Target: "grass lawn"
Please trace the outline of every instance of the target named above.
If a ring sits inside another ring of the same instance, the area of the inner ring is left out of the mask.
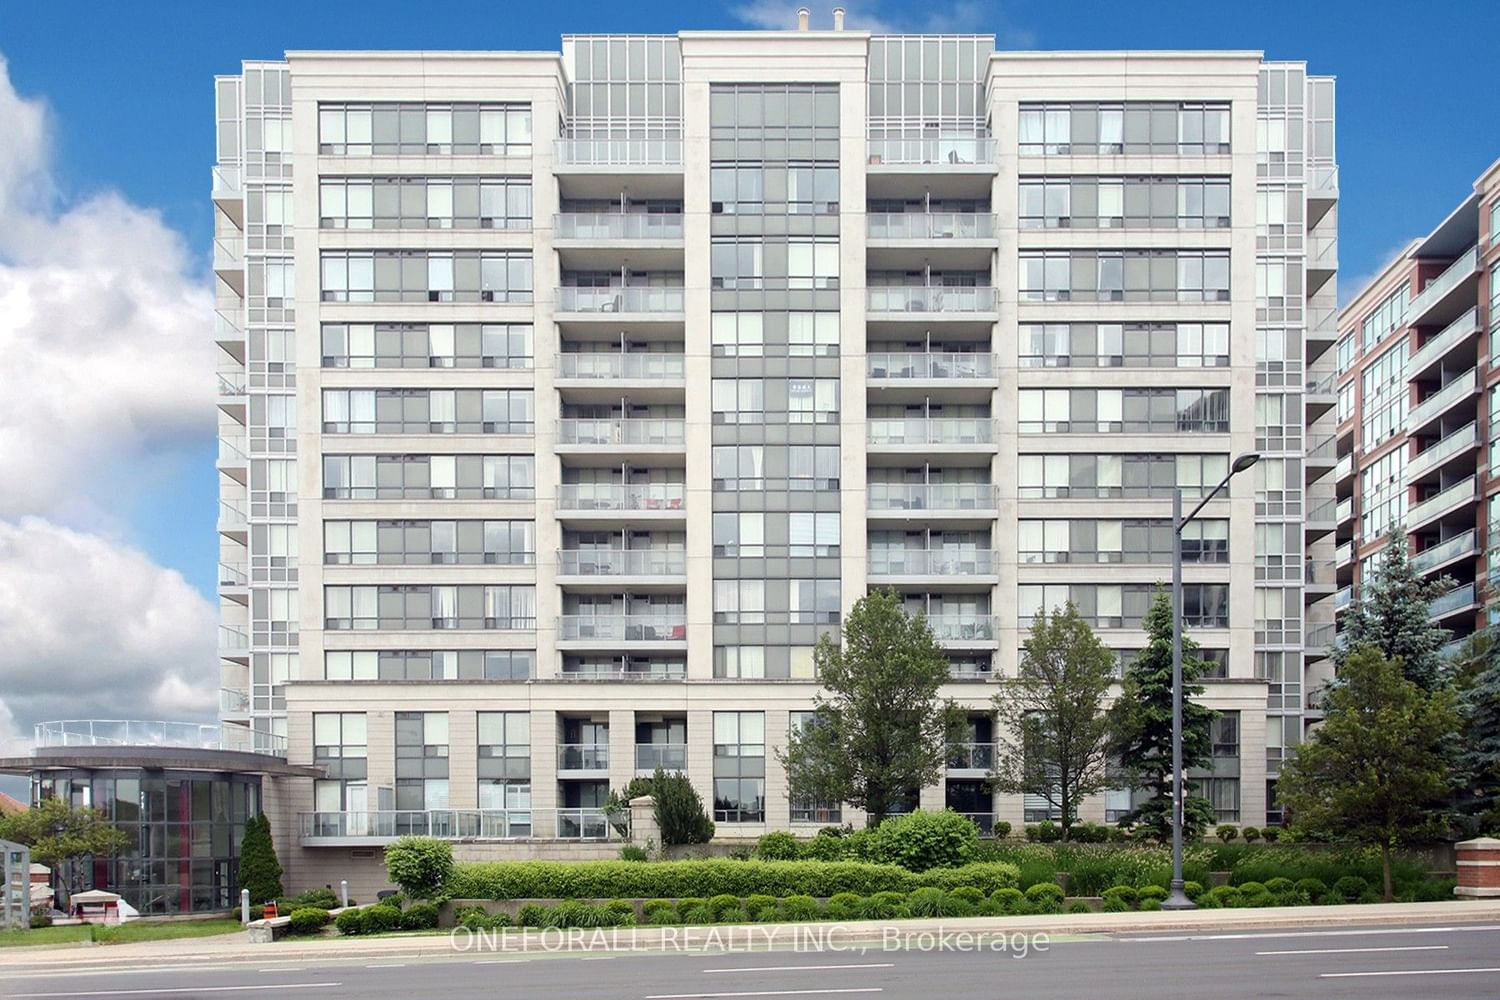
[[[237,932],[243,929],[237,920],[225,919],[155,923],[135,922],[112,926],[92,925],[58,926],[21,931],[17,930],[0,932],[0,947],[52,945],[61,945],[92,941],[102,944],[122,943],[216,936]]]

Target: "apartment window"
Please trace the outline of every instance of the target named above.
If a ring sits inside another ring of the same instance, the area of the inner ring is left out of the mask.
[[[811,580],[792,580],[788,581],[790,601],[791,623],[796,624],[837,624],[840,616],[840,580],[815,579]]]
[[[1213,777],[1209,778],[1194,778],[1190,780],[1199,786],[1198,794],[1208,800],[1214,812],[1216,823],[1238,822],[1240,818],[1240,779],[1236,777]]]
[[[1404,319],[1409,302],[1410,292],[1410,283],[1405,283],[1388,295],[1361,320],[1360,349],[1368,351],[1397,328]]]
[[[714,820],[721,822],[764,822],[765,764],[765,741],[764,712],[714,712],[713,718],[714,760]]]
[[[449,810],[449,718],[446,712],[396,712],[395,717],[395,805],[397,810],[413,812],[431,812]],[[425,818],[418,816],[403,817],[398,815],[396,822],[398,833],[426,832]],[[403,823],[408,824],[412,829],[400,830]]]
[[[765,488],[764,469],[764,448],[760,445],[742,445],[738,446],[712,446],[711,463],[714,488],[727,491],[760,490]]]
[[[824,825],[835,825],[842,822],[841,803],[819,799],[806,795],[798,795],[794,790],[790,796],[790,822]],[[789,713],[789,738],[819,724],[817,712],[807,711],[794,711]]]
[[[536,627],[535,587],[530,585],[358,585],[325,587],[325,628],[332,630],[526,629]]]
[[[1406,448],[1395,448],[1360,468],[1360,539],[1367,542],[1382,538],[1393,524],[1404,522],[1408,506],[1404,472]]]
[[[1019,391],[1019,432],[1024,434],[1043,433],[1222,433],[1229,431],[1229,389],[1024,389]]]
[[[1407,345],[1404,340],[1366,364],[1361,375],[1362,431],[1361,446],[1366,449],[1372,449],[1402,430],[1407,413],[1409,396],[1405,372],[1407,357]]]
[[[765,554],[764,541],[764,512],[715,512],[712,517],[714,556],[761,556]]]
[[[837,163],[787,162],[731,162],[725,160],[713,164],[710,171],[710,200],[712,213],[766,215],[797,214],[837,214],[839,207],[839,187]]]
[[[1357,344],[1355,337],[1351,334],[1347,334],[1338,340],[1336,347],[1336,370],[1341,375],[1350,370],[1353,365],[1356,356]]]
[[[327,229],[530,229],[532,221],[532,184],[528,177],[324,177],[319,179],[320,227]]]
[[[522,251],[436,250],[347,250],[321,253],[321,298],[326,302],[531,303],[533,275],[531,253]]]
[[[533,366],[533,326],[528,323],[504,324],[322,324],[322,365],[326,368],[409,368],[465,368],[525,369]]]
[[[765,582],[761,580],[715,580],[713,585],[714,605],[714,622],[719,623],[742,624],[757,624],[765,622]]]
[[[1018,522],[1018,555],[1022,563],[1105,563],[1156,564],[1171,561],[1173,533],[1170,521],[1161,519],[1058,519],[1036,520],[1024,519]],[[1195,519],[1183,529],[1183,559],[1185,563],[1228,563],[1229,525],[1227,519]]]
[[[476,716],[477,734],[477,765],[481,784],[487,781],[516,781],[529,784],[531,751],[530,714],[526,712],[478,712]]]
[[[840,516],[838,512],[793,512],[788,514],[789,555],[793,557],[823,556],[836,557],[840,550]]]
[[[765,380],[757,378],[717,378],[711,380],[711,402],[715,422],[731,424],[744,423],[762,423],[765,419]]]
[[[1023,301],[1072,301],[1095,302],[1128,301],[1188,302],[1227,302],[1229,298],[1229,257],[1227,251],[1151,250],[1065,250],[1020,252],[1020,296]]]
[[[766,677],[766,649],[760,646],[715,646],[714,651],[714,676],[718,678],[739,679],[760,679]]]
[[[534,432],[534,391],[529,389],[324,389],[323,394],[323,430],[331,434],[381,434],[404,433],[433,434],[530,434]]]
[[[795,424],[820,423],[837,423],[839,418],[839,381],[835,379],[790,379],[786,382],[788,398],[788,422]]]
[[[357,564],[454,565],[458,564],[531,565],[535,563],[535,524],[528,520],[467,521],[325,521],[325,562],[330,565]]]
[[[1128,101],[1116,103],[1022,103],[1019,113],[1019,150],[1022,155],[1117,155],[1123,153],[1145,153],[1161,155],[1212,155],[1230,152],[1230,105],[1226,103]]]
[[[788,474],[788,488],[792,490],[819,489],[838,490],[840,482],[840,462],[839,447],[835,445],[794,445],[787,448]]]
[[[711,340],[713,353],[718,356],[741,357],[762,357],[765,352],[764,318],[762,313],[714,312],[711,317]]]
[[[319,152],[326,155],[530,155],[532,143],[532,121],[529,103],[457,103],[453,104],[387,103],[356,104],[322,103],[318,106]]]
[[[1039,609],[1050,611],[1072,602],[1081,616],[1096,628],[1136,628],[1144,618],[1158,591],[1156,584],[1106,584],[1061,583],[1057,584],[1022,584],[1017,589],[1017,605],[1021,627],[1029,627]],[[1228,585],[1220,583],[1193,583],[1183,585],[1184,622],[1190,627],[1227,628],[1229,624]]]
[[[322,766],[331,778],[363,780],[366,776],[368,747],[366,714],[362,713],[313,713],[314,762]]]
[[[1022,178],[1019,184],[1019,223],[1022,228],[1071,228],[1080,229],[1127,228],[1205,229],[1229,227],[1229,178],[1153,176]]]
[[[329,650],[325,651],[324,678],[330,680],[439,681],[472,680],[525,680],[534,676],[535,654],[533,650]]]
[[[325,455],[323,459],[323,494],[325,499],[494,499],[533,500],[535,491],[534,455],[358,455]]]
[[[839,312],[795,312],[787,314],[788,355],[793,356],[836,356],[839,352]]]

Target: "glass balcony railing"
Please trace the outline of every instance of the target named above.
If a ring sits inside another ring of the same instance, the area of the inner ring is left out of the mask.
[[[245,513],[242,509],[221,501],[219,507],[218,525],[220,529],[242,527],[246,526],[247,522]]]
[[[1305,647],[1309,649],[1326,649],[1332,646],[1336,637],[1336,626],[1332,622],[1314,625],[1309,624],[1306,634]]]
[[[682,418],[564,418],[557,421],[557,444],[572,444],[609,446],[679,446],[685,443],[685,424]]]
[[[1479,442],[1476,422],[1472,422],[1457,430],[1449,433],[1407,461],[1406,465],[1405,478],[1408,483],[1413,482],[1421,476],[1439,468],[1450,459],[1478,446]]]
[[[1306,265],[1309,269],[1320,270],[1335,270],[1337,266],[1337,253],[1338,245],[1336,236],[1314,234],[1308,237],[1306,243]]]
[[[517,809],[419,810],[381,810],[299,813],[299,834],[302,842],[333,839],[378,842],[409,836],[472,840],[605,840],[624,837],[599,809],[551,809]]]
[[[680,642],[686,639],[685,614],[680,612],[675,615],[648,614],[628,615],[589,615],[567,614],[558,617],[558,635],[560,640],[584,640]]]
[[[1308,196],[1314,198],[1337,198],[1339,189],[1339,176],[1337,166],[1321,164],[1309,167],[1306,180]]]
[[[560,510],[645,511],[654,510],[682,510],[685,506],[685,485],[680,483],[600,484],[590,483],[560,484],[557,505]]]
[[[562,240],[600,241],[635,240],[681,241],[683,237],[683,215],[674,213],[575,212],[556,215],[555,239]]]
[[[954,418],[904,419],[870,418],[867,422],[870,445],[931,444],[989,444],[993,442],[993,420],[988,417],[976,418]]]
[[[232,398],[245,396],[247,391],[247,376],[243,370],[227,369],[216,373],[217,381],[217,392],[220,397]]]
[[[248,693],[240,689],[221,688],[219,702],[221,715],[235,716],[247,714],[250,709],[250,699]]]
[[[949,745],[948,770],[982,770],[987,772],[993,769],[996,755],[996,743],[961,743]]]
[[[607,770],[609,766],[609,744],[558,744],[557,749],[557,767],[559,771],[580,770]]]
[[[563,576],[680,576],[686,574],[686,556],[683,550],[627,549],[601,549],[579,550],[564,549],[558,552],[558,575]]]
[[[570,352],[557,355],[557,377],[561,379],[673,380],[680,381],[684,378],[684,354],[678,353],[631,352]]]
[[[1477,271],[1479,262],[1477,246],[1471,247],[1439,275],[1430,281],[1409,303],[1403,322],[1407,324],[1418,323],[1426,312],[1462,281]]]
[[[244,241],[242,236],[222,236],[214,239],[213,256],[213,265],[215,270],[237,270],[243,268]]]
[[[912,213],[871,213],[867,215],[867,235],[870,240],[989,239],[995,236],[994,216],[990,213],[945,212],[935,213],[916,212]]]
[[[238,199],[243,197],[243,192],[240,167],[236,165],[214,165],[212,169],[212,197],[217,200]]]
[[[967,613],[929,615],[926,619],[938,642],[991,641],[995,638],[994,620],[989,614]]]
[[[995,141],[989,136],[961,136],[963,137],[904,138],[872,138],[868,140],[868,155],[870,165],[896,164],[901,165],[987,165],[995,162]]]
[[[554,144],[554,155],[558,164],[574,166],[681,166],[683,157],[683,145],[681,139],[611,139],[560,138]]]
[[[870,379],[926,379],[939,380],[986,379],[995,376],[994,355],[987,352],[874,353],[867,355],[867,372]]]
[[[876,549],[869,550],[867,573],[876,576],[899,575],[946,576],[989,575],[995,572],[993,553],[988,550],[955,551],[912,549]]]
[[[996,308],[995,289],[989,286],[963,286],[945,287],[923,286],[893,286],[873,286],[867,289],[867,310],[871,313],[944,313],[964,314],[993,312]]]
[[[1440,417],[1454,406],[1475,393],[1477,385],[1477,370],[1472,368],[1454,379],[1411,409],[1406,424],[1407,428],[1412,431],[1418,430]]]
[[[1444,515],[1461,506],[1474,502],[1475,497],[1476,477],[1470,476],[1413,506],[1408,513],[1407,524],[1410,529],[1414,530]]]
[[[1428,341],[1409,358],[1405,369],[1407,378],[1411,379],[1428,370],[1457,345],[1478,331],[1479,325],[1477,306],[1469,309]]]
[[[219,562],[218,581],[220,587],[229,588],[241,588],[248,585],[249,580],[247,563],[241,561],[237,562]]]
[[[1346,586],[1337,591],[1334,596],[1333,602],[1335,611],[1340,611],[1352,604],[1353,598],[1353,590],[1351,586]]]
[[[687,744],[652,744],[637,744],[635,748],[636,768],[638,772],[652,772],[658,768],[668,771],[685,771],[687,760]]]
[[[1335,550],[1334,561],[1336,565],[1341,567],[1352,563],[1354,556],[1354,546],[1352,541],[1337,546]]]
[[[215,337],[217,341],[224,342],[245,341],[245,333],[238,319],[239,310],[215,309]]]
[[[1328,436],[1307,446],[1305,453],[1306,460],[1311,462],[1328,463],[1334,462],[1336,458],[1336,437]]]
[[[262,753],[275,756],[285,756],[286,738],[232,724],[202,724],[162,721],[85,719],[41,722],[33,728],[36,748],[69,747],[161,747]]]
[[[875,481],[867,484],[868,507],[871,511],[886,510],[909,511],[917,510],[952,511],[990,510],[996,507],[995,486],[987,483],[937,483],[919,484],[887,483]]]
[[[563,680],[643,682],[669,680],[684,680],[686,675],[686,666],[684,662],[634,661],[614,661],[607,663],[564,664],[563,672],[558,676]]]
[[[1335,520],[1337,524],[1342,524],[1353,519],[1353,498],[1351,497],[1338,502],[1335,508]]]
[[[235,438],[220,438],[218,442],[218,461],[219,465],[243,466],[249,461],[244,449],[247,441],[240,436]]]
[[[604,314],[678,314],[684,310],[684,289],[679,286],[653,286],[583,287],[566,285],[559,288],[556,311],[560,313]]]
[[[1335,583],[1336,564],[1334,560],[1308,560],[1305,564],[1305,583],[1323,586],[1329,586]]]
[[[1328,500],[1311,507],[1304,518],[1307,523],[1326,523],[1334,520],[1336,510],[1335,501]]]
[[[1335,482],[1344,480],[1352,476],[1354,468],[1354,453],[1350,452],[1338,460],[1334,467],[1334,478]]]
[[[1477,529],[1471,528],[1456,536],[1413,555],[1410,560],[1413,570],[1419,573],[1425,573],[1459,558],[1477,553]]]
[[[1472,582],[1458,587],[1432,601],[1429,607],[1430,616],[1435,619],[1466,609],[1476,604],[1476,586]]]
[[[240,629],[229,626],[221,625],[219,629],[218,646],[221,652],[230,653],[246,651],[249,645],[249,638],[247,633]]]

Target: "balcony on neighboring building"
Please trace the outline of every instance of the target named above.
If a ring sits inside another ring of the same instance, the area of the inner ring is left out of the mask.
[[[407,835],[466,841],[601,840],[624,839],[624,835],[614,828],[601,810],[597,809],[523,809],[377,810],[298,813],[299,844],[304,847],[334,846],[339,847],[383,846]]]
[[[236,541],[243,545],[247,544],[248,524],[244,510],[240,507],[221,501],[219,505],[219,513],[217,523],[217,532]]]
[[[1457,371],[1464,371],[1474,367],[1476,360],[1475,350],[1482,332],[1477,306],[1472,306],[1437,334],[1431,336],[1409,357],[1404,376],[1409,380],[1417,380],[1436,376],[1443,367]]]
[[[1471,246],[1440,274],[1427,282],[1417,295],[1410,300],[1403,322],[1408,325],[1427,325],[1446,324],[1458,317],[1476,301],[1476,282],[1481,269],[1477,246]]]
[[[1306,627],[1304,647],[1307,657],[1312,660],[1325,658],[1331,654],[1336,640],[1336,626],[1333,622],[1319,623],[1309,622]]]
[[[1471,527],[1448,539],[1434,544],[1411,556],[1410,562],[1413,570],[1419,574],[1426,575],[1440,571],[1460,561],[1472,559],[1479,553],[1476,528]]]
[[[1465,471],[1474,465],[1474,453],[1481,447],[1476,422],[1471,422],[1460,428],[1452,431],[1429,444],[1406,462],[1405,481],[1408,486],[1421,483],[1431,476],[1440,476],[1456,462],[1463,458]]]
[[[995,619],[987,612],[942,612],[926,616],[926,620],[937,642],[945,646],[993,646],[995,642]]]
[[[1476,500],[1476,476],[1469,476],[1414,505],[1409,509],[1405,523],[1408,531],[1417,531],[1473,504]]]
[[[226,303],[215,307],[215,341],[218,347],[242,364],[245,360],[246,335],[242,326],[242,311],[238,306]]]
[[[867,140],[867,166],[866,187],[871,198],[920,197],[926,195],[948,198],[988,198],[996,170],[995,138],[987,135],[968,134],[945,136],[923,135],[874,135]]]
[[[1342,543],[1336,547],[1334,557],[1335,566],[1339,568],[1352,565],[1354,561],[1354,545],[1352,541]]]
[[[630,578],[642,584],[670,582],[683,583],[686,573],[686,552],[680,548],[657,547],[636,549],[592,547],[587,549],[565,548],[558,551],[557,577],[562,585],[581,584],[591,581],[617,586],[622,582],[619,578]]]
[[[674,613],[604,614],[563,614],[558,617],[558,642],[573,648],[607,648],[614,644],[627,643],[634,647],[658,647],[683,650],[686,642],[686,615],[683,609]]]
[[[682,386],[684,379],[684,355],[680,350],[671,352],[605,350],[563,352],[557,356],[556,378],[560,389],[573,382],[588,388],[607,381],[610,389],[619,388],[618,383],[638,384],[647,388],[655,386]]]
[[[1337,587],[1336,578],[1336,563],[1332,560],[1307,560],[1305,564],[1304,586],[1303,590],[1305,603],[1313,603],[1334,593]]]
[[[1432,621],[1440,623],[1465,615],[1472,616],[1480,607],[1476,585],[1471,582],[1459,586],[1432,601],[1429,606],[1429,613]]]
[[[1339,589],[1333,596],[1333,607],[1335,614],[1341,613],[1353,604],[1354,590],[1352,586],[1346,586]]]
[[[650,776],[657,768],[669,772],[685,772],[687,767],[688,748],[686,744],[678,743],[637,743],[635,747],[635,763],[637,775]]]
[[[557,744],[557,773],[559,778],[607,777],[609,772],[609,745],[604,743]]]
[[[1419,434],[1427,431],[1463,404],[1468,404],[1479,391],[1476,368],[1471,368],[1452,379],[1411,408],[1406,420],[1406,429],[1409,434]],[[1471,416],[1466,409],[1463,415]]]
[[[1304,466],[1306,474],[1306,483],[1311,484],[1339,465],[1337,453],[1337,439],[1330,435],[1308,445],[1304,454]]]
[[[217,164],[212,167],[211,180],[211,196],[214,203],[242,229],[244,224],[244,189],[240,166],[232,164]]]
[[[275,757],[286,757],[286,738],[234,724],[214,723],[201,724],[169,721],[113,720],[82,719],[41,722],[34,727],[34,750],[69,748],[154,748],[251,753]]]
[[[223,436],[218,439],[217,469],[221,472],[242,485],[247,485],[249,459],[246,453],[247,441],[244,436]]]

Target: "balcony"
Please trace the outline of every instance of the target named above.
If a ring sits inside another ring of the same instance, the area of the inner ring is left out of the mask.
[[[1310,484],[1320,478],[1338,464],[1337,455],[1337,442],[1335,437],[1331,435],[1306,446],[1304,465],[1306,473],[1306,482]]]
[[[560,173],[566,168],[613,168],[630,167],[675,168],[679,173],[683,160],[683,142],[679,139],[642,139],[612,138],[589,139],[564,137],[554,141],[554,169]]]
[[[1304,403],[1306,424],[1310,426],[1315,420],[1335,407],[1337,399],[1337,375],[1334,371],[1325,373],[1309,371],[1303,398]]]
[[[1336,563],[1332,560],[1314,561],[1310,560],[1305,563],[1304,586],[1304,594],[1308,604],[1334,593],[1336,586]]]
[[[221,349],[241,363],[245,360],[246,335],[240,324],[240,308],[215,308],[214,330],[215,342]]]
[[[678,213],[575,212],[558,214],[555,219],[555,242],[602,243],[635,242],[676,243],[680,245],[684,239],[683,216]]]
[[[1317,624],[1309,623],[1305,636],[1305,650],[1309,659],[1320,659],[1329,655],[1336,640],[1336,626],[1332,622]]]
[[[217,523],[217,532],[245,544],[248,525],[245,513],[242,509],[231,504],[221,501],[219,505],[219,513]]]
[[[867,419],[870,446],[902,446],[955,445],[993,448],[993,419],[989,417],[943,418],[875,418]]]
[[[1304,518],[1304,529],[1306,537],[1311,540],[1323,537],[1335,530],[1335,502],[1331,500],[1326,500],[1309,509]]]
[[[922,173],[947,171],[993,173],[996,156],[994,138],[987,136],[953,136],[925,138],[869,138],[867,144],[869,173],[916,172]]]
[[[674,647],[685,647],[686,633],[685,613],[680,612],[674,615],[646,614],[622,615],[595,615],[565,614],[558,617],[558,641],[582,645],[622,642],[641,644],[657,644]]]
[[[556,379],[560,382],[573,381],[592,383],[607,381],[619,381],[652,384],[681,384],[684,380],[684,355],[680,353],[630,352],[571,352],[558,354]]]
[[[1340,568],[1351,565],[1354,561],[1354,546],[1352,541],[1341,544],[1335,548],[1334,560],[1335,566]]]
[[[680,518],[685,511],[685,484],[667,483],[610,484],[580,483],[559,485],[557,507],[560,512],[648,512]]]
[[[248,586],[249,582],[248,563],[241,561],[219,562],[218,567],[218,588],[221,594],[240,604],[245,604],[248,599]]]
[[[228,717],[246,717],[250,710],[250,698],[247,692],[239,689],[221,688],[219,694],[219,711],[221,716]]]
[[[1480,607],[1474,582],[1463,585],[1432,601],[1429,607],[1430,618],[1435,622],[1466,613],[1471,614]]]
[[[952,776],[956,772],[976,772],[982,775],[987,774],[994,769],[997,745],[993,743],[959,743],[949,745],[948,750],[947,772]]]
[[[249,458],[244,451],[247,444],[245,437],[221,437],[218,442],[217,465],[218,470],[243,485],[247,484]]]
[[[993,645],[995,634],[994,620],[989,614],[969,613],[927,615],[926,620],[938,642],[945,645],[970,644]]]
[[[1479,265],[1478,246],[1470,248],[1423,288],[1409,303],[1403,322],[1408,325],[1446,323],[1458,317],[1467,307],[1475,302],[1474,288],[1470,287],[1469,279],[1476,278],[1480,269]]]
[[[495,810],[474,809],[470,810],[319,812],[298,814],[300,844],[305,847],[330,846],[381,846],[406,836],[422,836],[465,841],[506,840],[608,840],[621,838],[600,809],[529,809]]]
[[[888,512],[906,514],[917,512],[924,514],[950,514],[970,517],[982,512],[992,517],[997,507],[995,487],[987,483],[944,483],[910,484],[872,481],[867,484],[868,509],[873,514]]]
[[[867,574],[871,577],[988,577],[996,574],[993,552],[986,550],[952,551],[940,549],[889,549],[875,548],[868,552]]]
[[[1310,165],[1306,175],[1306,198],[1324,213],[1339,198],[1339,181],[1338,166],[1329,164]]]
[[[608,774],[609,764],[609,747],[607,743],[598,744],[558,744],[556,748],[557,754],[557,771],[560,777],[565,775],[576,776],[581,772]]]
[[[669,744],[652,743],[635,745],[636,771],[638,775],[651,775],[658,768],[670,772],[685,772],[687,762],[687,744]]]
[[[1336,614],[1341,612],[1348,608],[1353,602],[1353,590],[1352,586],[1345,586],[1337,591],[1334,595],[1333,606]]]
[[[242,236],[221,236],[214,239],[213,258],[213,269],[216,275],[243,297],[245,288],[244,241]]]
[[[1406,521],[1406,526],[1409,531],[1416,531],[1455,511],[1475,502],[1477,481],[1476,476],[1470,476],[1410,508]]]
[[[1410,381],[1434,376],[1448,357],[1463,348],[1462,361],[1449,366],[1466,370],[1474,366],[1476,359],[1472,348],[1476,345],[1482,328],[1478,316],[1477,306],[1473,306],[1437,334],[1431,337],[1409,358],[1405,371],[1405,377]]]
[[[906,320],[928,320],[948,317],[965,318],[989,318],[993,323],[996,310],[995,288],[988,286],[922,286],[888,285],[867,288],[867,310],[873,319]]]
[[[1477,370],[1470,368],[1411,409],[1406,424],[1408,433],[1417,434],[1429,428],[1459,404],[1468,400],[1478,391]]]
[[[570,668],[565,661],[563,670],[558,676],[558,680],[591,682],[595,681],[646,682],[670,681],[674,682],[684,680],[686,676],[686,664],[682,662],[668,662],[623,660],[606,664],[591,664]]]
[[[101,720],[88,719],[39,722],[34,728],[34,748],[39,749],[74,747],[154,747],[230,751],[285,757],[286,738],[236,725],[183,723],[169,721]]]
[[[585,287],[565,285],[558,288],[555,310],[559,321],[580,322],[606,321],[617,324],[623,321],[634,321],[638,325],[647,325],[653,322],[664,325],[679,325],[683,322],[684,290],[681,286],[647,285],[604,287]]]
[[[994,354],[986,352],[871,353],[867,357],[867,373],[870,380],[911,381],[964,381],[993,383],[995,379]]]
[[[1324,282],[1332,277],[1338,266],[1338,246],[1337,237],[1333,235],[1322,235],[1315,232],[1307,237],[1305,248],[1305,262],[1308,273],[1308,292],[1314,291]]]
[[[1480,443],[1476,423],[1472,422],[1444,436],[1406,462],[1405,478],[1408,485],[1419,482],[1424,477],[1441,471],[1450,461],[1479,447]]]
[[[1312,363],[1335,344],[1339,337],[1337,321],[1338,311],[1334,297],[1322,292],[1309,297],[1306,319],[1307,362]]]
[[[996,245],[995,220],[990,212],[942,212],[880,213],[867,214],[867,264],[876,269],[898,269],[907,265],[973,269],[987,268]]]
[[[581,446],[630,450],[656,449],[679,453],[685,444],[685,424],[683,418],[562,418],[557,421],[557,434],[556,443],[560,446]]]
[[[1335,520],[1337,525],[1342,525],[1352,521],[1354,516],[1354,511],[1353,498],[1349,497],[1337,503],[1335,510]]]
[[[558,552],[558,577],[683,577],[686,573],[686,554],[681,549],[589,549],[585,550],[563,549]]]
[[[1476,528],[1470,528],[1458,535],[1445,541],[1429,547],[1412,556],[1410,560],[1413,571],[1423,575],[1437,571],[1457,561],[1468,558],[1472,558],[1479,553]]]

